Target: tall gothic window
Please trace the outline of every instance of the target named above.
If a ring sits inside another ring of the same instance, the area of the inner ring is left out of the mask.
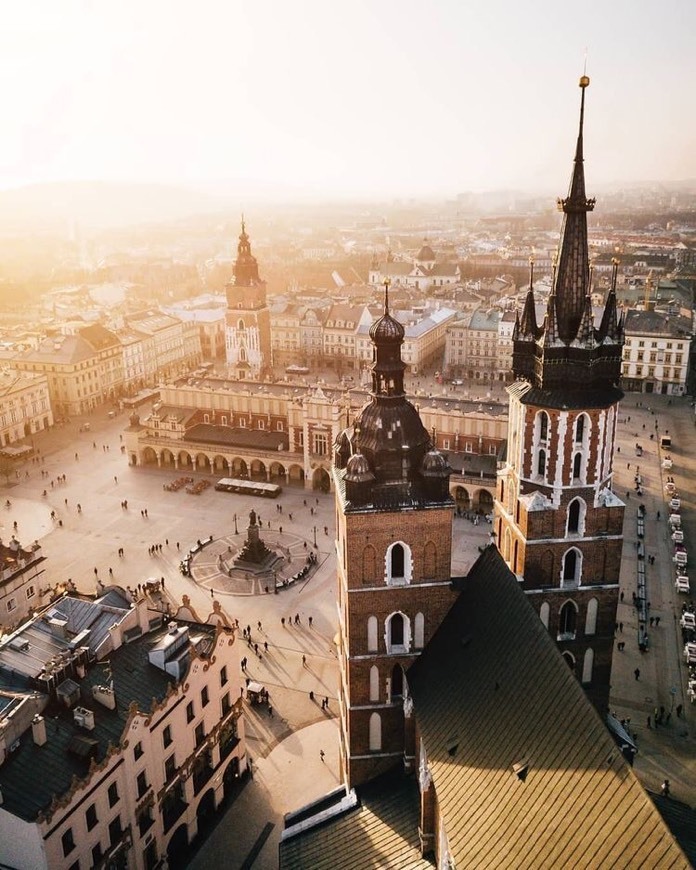
[[[575,443],[584,441],[584,437],[586,422],[586,416],[582,413],[577,419],[575,429]]]
[[[581,552],[575,548],[571,548],[565,553],[563,561],[562,586],[572,586],[578,584],[580,580],[582,560]]]
[[[570,502],[568,509],[568,527],[567,529],[568,533],[579,533],[580,527],[581,503],[579,499],[575,499]]]
[[[537,475],[544,476],[546,472],[546,452],[543,448],[538,451],[537,464]]]
[[[573,463],[573,479],[578,480],[581,478],[582,462],[582,454],[578,452],[574,454]]]
[[[558,640],[570,640],[574,639],[576,634],[577,614],[577,608],[573,601],[567,601],[560,610],[559,627]]]
[[[392,585],[403,585],[411,582],[412,576],[413,564],[412,555],[410,547],[402,542],[396,542],[387,549],[385,565],[386,576],[385,577],[386,583]]]
[[[545,442],[548,438],[549,422],[549,418],[546,412],[542,411],[539,416],[540,434],[540,440]]]
[[[404,569],[405,557],[403,545],[397,543],[392,547],[391,554],[391,571],[390,571],[392,579],[396,580],[404,578]]]

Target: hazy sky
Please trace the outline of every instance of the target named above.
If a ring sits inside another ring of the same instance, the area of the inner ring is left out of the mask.
[[[587,93],[586,160],[589,193],[593,182],[696,177],[696,50],[696,0],[426,0],[219,0],[97,0],[93,2],[0,0],[0,67],[3,101],[0,141],[0,189],[40,181],[91,179],[163,182],[188,185],[219,180],[238,183],[244,192],[417,196],[513,186],[564,193],[570,171],[580,95],[577,85],[587,47],[591,86]]]

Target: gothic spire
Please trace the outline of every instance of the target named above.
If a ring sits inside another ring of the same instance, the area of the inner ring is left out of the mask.
[[[536,319],[535,303],[533,287],[534,263],[533,257],[530,257],[530,279],[529,288],[526,297],[519,329],[520,334],[525,338],[530,338],[535,340],[538,336],[539,332]]]
[[[589,266],[587,232],[587,213],[594,208],[595,200],[586,198],[585,188],[583,146],[583,133],[585,102],[585,91],[591,81],[584,75],[580,78],[581,98],[579,127],[572,175],[567,198],[558,200],[558,208],[564,212],[559,249],[558,268],[554,285],[556,304],[558,335],[563,342],[570,343],[576,337],[582,316],[589,285]]]
[[[620,340],[620,325],[617,318],[616,284],[618,271],[619,260],[613,257],[612,262],[612,274],[610,290],[607,299],[599,331],[599,337],[601,341],[608,339],[613,342]]]

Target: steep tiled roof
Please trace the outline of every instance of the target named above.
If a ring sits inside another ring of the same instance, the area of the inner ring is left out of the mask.
[[[663,867],[687,868],[689,864],[567,665],[496,548],[488,547],[462,582],[460,596],[428,645],[407,676],[452,859],[456,867],[569,867],[606,868]]]
[[[359,868],[397,868],[401,870],[432,870],[432,863],[422,858],[419,849],[418,820],[419,808],[417,787],[414,780],[396,776],[381,777],[358,789],[359,805],[331,822],[312,827],[281,843],[279,870],[355,870]]]

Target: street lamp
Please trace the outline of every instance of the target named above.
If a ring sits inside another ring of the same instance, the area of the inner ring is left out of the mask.
[[[316,536],[317,532],[317,528],[315,525],[313,528],[313,542],[314,548],[317,548],[317,541]]]
[[[238,534],[237,517],[236,513],[235,512],[234,516],[235,534]]]

